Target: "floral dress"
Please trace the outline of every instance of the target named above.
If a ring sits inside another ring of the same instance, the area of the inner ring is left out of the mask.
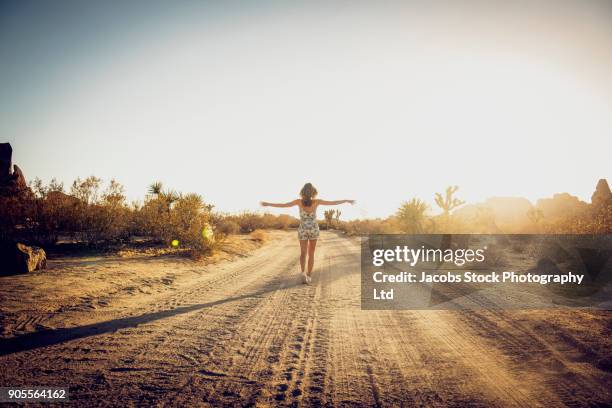
[[[313,240],[318,239],[319,235],[319,227],[316,218],[316,209],[312,213],[308,213],[300,207],[300,224],[298,228],[298,236],[299,240]]]

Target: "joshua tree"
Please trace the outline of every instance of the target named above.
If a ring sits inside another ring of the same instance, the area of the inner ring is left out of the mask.
[[[151,184],[148,189],[148,193],[150,194],[159,205],[167,211],[170,211],[171,205],[181,198],[180,194],[179,194],[174,190],[163,190],[163,185],[161,181],[156,181]]]
[[[162,182],[158,181],[156,181],[151,184],[148,189],[149,194],[159,197],[163,190],[163,186]]]
[[[452,210],[464,204],[466,202],[457,198],[453,198],[454,193],[458,190],[458,186],[450,186],[446,189],[444,198],[441,193],[435,193],[435,201],[437,205],[441,208],[445,216],[448,216]]]
[[[340,221],[341,211],[337,209],[335,211],[335,220],[337,225],[338,225]]]
[[[175,202],[181,198],[181,195],[174,190],[168,190],[164,192],[163,192],[158,195],[158,197],[162,198],[168,205],[169,207]]]
[[[438,206],[442,209],[443,213],[441,217],[442,224],[446,230],[450,227],[450,214],[452,210],[464,204],[465,201],[452,197],[458,189],[458,186],[448,186],[443,197],[441,193],[435,193],[435,201]]]
[[[428,207],[426,203],[416,198],[414,198],[409,201],[403,203],[396,213],[396,217],[401,231],[405,233],[419,233],[423,232],[423,228],[426,218],[426,214]]]

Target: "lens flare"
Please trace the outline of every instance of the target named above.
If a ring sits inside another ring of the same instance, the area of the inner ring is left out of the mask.
[[[171,245],[174,247],[178,247],[179,245],[179,240],[175,239],[173,241],[172,239]]]
[[[202,231],[202,236],[206,239],[211,239],[213,236],[213,232],[212,228],[209,227],[211,226],[206,226]]]

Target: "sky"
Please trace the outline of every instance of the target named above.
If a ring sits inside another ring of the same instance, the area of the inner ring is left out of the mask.
[[[137,1],[80,2],[0,1],[0,141],[13,144],[13,158],[28,178],[57,179],[69,185],[75,178],[93,175],[122,182],[130,199],[143,199],[148,185],[157,180],[178,191],[199,193],[221,211],[257,210],[259,201],[283,202],[293,200],[305,182],[313,182],[324,199],[357,199],[356,206],[343,208],[343,218],[386,217],[404,201],[416,196],[433,205],[433,195],[451,185],[459,185],[458,197],[472,203],[494,196],[523,196],[533,201],[566,191],[588,202],[598,179],[610,176],[612,143],[612,1],[536,1],[273,2]]]

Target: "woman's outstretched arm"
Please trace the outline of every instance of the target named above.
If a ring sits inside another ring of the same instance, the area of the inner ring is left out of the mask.
[[[294,206],[298,204],[299,200],[298,199],[285,203],[271,203],[262,201],[260,204],[265,207],[267,206],[270,207],[285,208]]]
[[[337,200],[333,201],[323,200],[317,200],[319,205],[338,205],[346,203],[350,203],[352,206],[355,202],[355,200],[348,200],[344,199],[346,200]]]

